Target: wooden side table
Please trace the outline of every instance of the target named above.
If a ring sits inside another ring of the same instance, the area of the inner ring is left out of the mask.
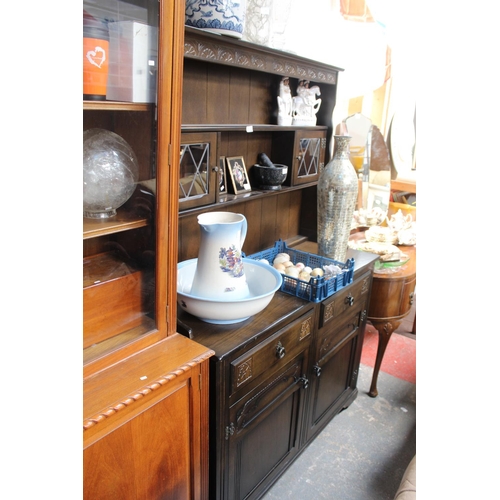
[[[378,395],[377,384],[378,376],[384,355],[388,344],[393,332],[399,327],[402,321],[409,313],[415,297],[416,275],[416,246],[401,246],[401,251],[408,255],[411,259],[394,273],[386,274],[374,273],[371,297],[368,312],[368,319],[377,330],[379,335],[379,341],[374,369],[369,395],[374,398]],[[416,318],[413,326],[416,327]]]

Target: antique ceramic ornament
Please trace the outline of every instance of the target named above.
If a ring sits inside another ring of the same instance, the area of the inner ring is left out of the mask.
[[[292,113],[293,101],[288,77],[283,77],[280,83],[279,94],[277,98],[278,102],[278,125],[284,126],[288,126],[292,125],[293,118]]]
[[[242,258],[249,292],[245,298],[231,298],[231,296],[220,298],[207,296],[201,297],[192,293],[192,285],[197,267],[197,259],[192,259],[178,263],[177,284],[177,300],[180,308],[206,322],[217,324],[231,324],[241,322],[263,310],[271,301],[275,293],[282,286],[282,277],[281,273],[268,264],[247,258]]]
[[[236,3],[231,0],[186,0],[185,17],[185,25],[194,27],[237,38],[242,38],[245,24],[246,4],[246,0],[240,0]]]
[[[293,120],[292,124],[300,126],[315,126],[317,122],[317,118],[316,115],[321,105],[321,99],[315,96],[321,95],[319,87],[315,85],[309,89],[309,81],[305,80],[301,80],[297,89],[297,96],[293,97],[293,103],[292,112]]]
[[[248,297],[249,293],[242,256],[242,247],[246,237],[247,229],[247,220],[243,215],[230,212],[208,212],[199,215],[198,219],[201,235],[201,239],[196,269],[192,284],[192,293],[196,296],[222,300],[242,299]]]

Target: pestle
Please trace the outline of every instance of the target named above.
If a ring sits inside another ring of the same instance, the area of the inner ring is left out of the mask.
[[[258,156],[259,165],[272,168],[276,168],[272,161],[269,158],[265,153],[259,153]]]

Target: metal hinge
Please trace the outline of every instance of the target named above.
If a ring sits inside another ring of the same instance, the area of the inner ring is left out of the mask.
[[[226,427],[225,432],[225,440],[227,440],[230,438],[228,437],[233,435],[235,431],[235,427],[233,423],[230,424],[230,425]]]

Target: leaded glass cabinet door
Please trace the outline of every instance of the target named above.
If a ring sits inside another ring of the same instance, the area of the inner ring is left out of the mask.
[[[216,197],[216,186],[217,172],[218,168],[216,159],[217,137],[217,133],[183,133],[181,136],[180,157],[179,190],[179,209],[182,210],[215,203]]]
[[[129,195],[110,211],[92,214],[85,211],[86,195],[89,186],[102,191],[104,208],[108,208],[106,197],[119,183],[125,169],[120,164],[123,151],[118,143],[103,142],[88,148],[84,139],[83,178],[84,206],[83,229],[83,345],[84,371],[86,375],[156,342],[174,332],[170,325],[175,323],[169,315],[175,317],[175,297],[171,292],[175,284],[175,274],[168,272],[168,258],[177,248],[177,222],[178,206],[174,185],[177,181],[178,158],[169,159],[169,149],[178,150],[180,142],[179,117],[173,117],[172,104],[181,82],[180,77],[172,78],[172,70],[181,58],[172,28],[174,3],[154,0],[128,1],[113,0],[83,0],[84,63],[83,68],[83,139],[90,130],[103,131],[126,143],[133,152],[137,169]],[[97,83],[96,71],[106,67],[107,71],[103,86],[85,84],[87,80]],[[99,161],[104,162],[109,175],[97,176]],[[164,46],[159,47],[160,38]]]
[[[326,144],[326,134],[322,131],[297,131],[295,141],[295,150],[294,165],[292,173],[292,185],[296,185],[310,183],[318,180],[320,171],[324,165],[324,160]]]

